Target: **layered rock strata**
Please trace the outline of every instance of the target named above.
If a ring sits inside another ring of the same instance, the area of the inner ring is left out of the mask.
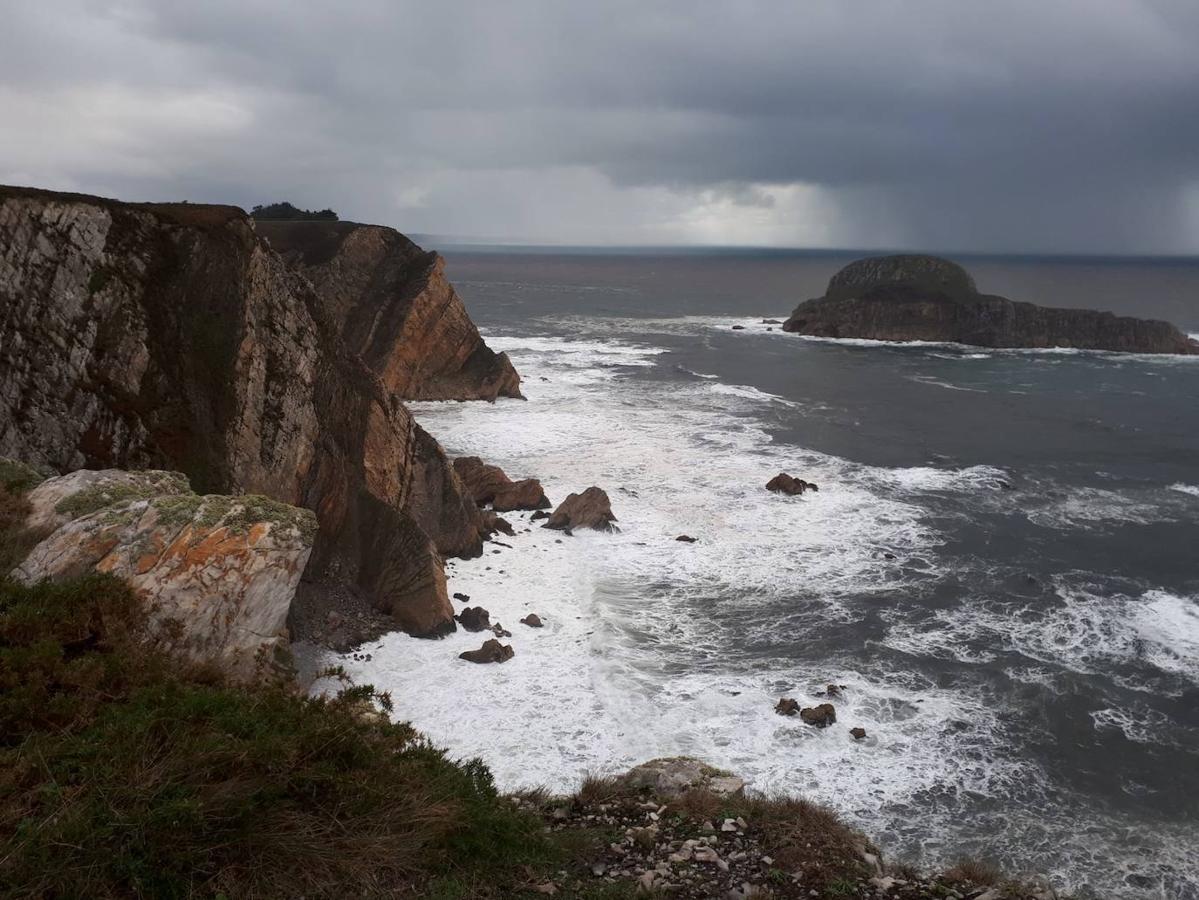
[[[481,553],[480,517],[440,448],[371,369],[346,347],[327,300],[260,237],[245,214],[237,208],[183,204],[145,205],[18,188],[0,188],[0,453],[60,472],[103,468],[179,470],[200,493],[257,494],[314,511],[321,527],[299,593],[341,591],[362,597],[413,634],[433,633],[454,628],[440,556]]]
[[[505,353],[493,353],[480,336],[460,298],[445,274],[445,261],[439,254],[425,251],[393,228],[347,222],[303,221],[259,221],[256,228],[286,260],[305,274],[312,282],[346,342],[381,379],[387,389],[406,400],[458,400],[521,397],[519,377]]]

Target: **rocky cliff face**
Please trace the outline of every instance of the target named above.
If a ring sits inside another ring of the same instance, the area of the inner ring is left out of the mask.
[[[392,393],[410,400],[458,400],[520,397],[520,379],[505,353],[495,354],[483,341],[456,292],[445,276],[443,259],[436,253],[426,252],[394,229],[346,222],[296,221],[261,221],[256,228],[289,263],[310,278],[351,350],[359,355]]]
[[[187,205],[141,205],[16,188],[0,188],[0,454],[66,472],[81,468],[172,469],[184,472],[199,493],[256,493],[315,511],[321,527],[301,592],[350,591],[394,616],[399,626],[415,634],[453,628],[440,554],[471,555],[481,551],[480,517],[439,447],[363,362],[347,349],[323,298],[255,233],[253,223],[237,208]]]
[[[930,256],[894,256],[863,259],[844,268],[831,279],[825,296],[800,304],[782,327],[786,331],[817,336],[898,341],[945,341],[991,347],[1074,348],[1146,353],[1198,354],[1199,344],[1167,322],[1118,316],[1108,312],[1043,307],[977,292],[973,279],[958,265]]]

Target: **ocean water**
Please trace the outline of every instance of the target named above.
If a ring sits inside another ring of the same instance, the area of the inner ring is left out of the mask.
[[[813,295],[846,259],[830,255],[725,253],[632,254],[451,251],[448,271],[492,347],[507,351],[524,378],[527,402],[413,404],[415,414],[451,455],[477,454],[515,477],[539,476],[553,501],[595,483],[608,490],[621,532],[562,536],[511,513],[519,533],[475,560],[450,562],[450,584],[512,630],[516,657],[502,666],[475,666],[455,658],[482,638],[461,631],[440,642],[390,635],[365,646],[371,661],[344,661],[356,678],[393,692],[397,713],[461,756],[482,756],[505,788],[571,789],[585,773],[612,773],[657,755],[692,754],[744,775],[755,789],[799,794],[828,804],[868,832],[890,856],[932,866],[970,855],[1045,874],[1084,897],[1199,898],[1199,360],[1070,351],[992,351],[957,346],[804,339],[763,323]],[[989,260],[966,261],[983,289],[1025,300],[1167,318],[1199,333],[1199,264],[1187,261]],[[781,695],[812,704],[827,683],[846,685],[834,727],[819,731],[771,711]],[[820,484],[820,492],[793,499],[767,493],[763,484],[781,470]],[[528,611],[546,621],[541,631],[517,624]],[[866,741],[850,739],[852,725],[867,729]]]

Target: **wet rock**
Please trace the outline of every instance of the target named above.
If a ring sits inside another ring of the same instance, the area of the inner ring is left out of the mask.
[[[481,607],[466,607],[459,613],[455,617],[464,629],[471,632],[478,632],[491,628],[489,613],[487,609]]]
[[[470,596],[464,593],[460,592],[456,592],[452,594],[453,599],[463,602],[469,602]]]
[[[520,620],[521,624],[535,628],[539,628],[543,627],[543,623],[540,617],[537,614],[531,613]]]
[[[802,479],[798,479],[786,473],[780,473],[765,484],[768,491],[790,495],[801,495],[808,490],[818,490],[818,488]]]
[[[690,543],[695,543],[697,540],[697,538],[684,534],[681,534],[675,538],[676,541]]]
[[[812,708],[803,708],[800,712],[801,719],[807,724],[820,728],[828,727],[836,721],[835,707],[829,703],[824,703]]]
[[[495,512],[544,509],[551,505],[537,479],[512,480],[497,466],[486,464],[478,457],[459,457],[453,461],[454,470],[469,494],[479,506],[491,505]]]
[[[500,623],[496,622],[491,628],[492,632],[498,637],[503,638],[512,636],[511,632],[504,629]]]
[[[511,524],[505,519],[496,514],[494,511],[481,511],[482,530],[485,534],[490,535],[497,533],[502,533],[510,537],[515,537],[515,532]]]
[[[502,644],[497,639],[487,639],[478,650],[464,652],[459,655],[460,659],[479,664],[501,663],[513,658],[514,652],[511,646]]]
[[[762,324],[773,325],[777,324],[781,324],[781,320],[771,318],[767,318],[762,320]]]
[[[574,528],[588,528],[604,531],[614,530],[615,517],[612,511],[608,495],[601,489],[592,485],[580,494],[571,493],[550,516],[544,527],[569,532]]]
[[[549,514],[543,510],[539,510],[534,512],[530,518],[530,521],[536,521],[550,518],[549,517]]]
[[[781,698],[776,705],[774,709],[777,714],[791,716],[796,715],[800,710],[800,704],[795,700],[791,698]]]
[[[733,325],[731,330],[744,330],[746,326],[740,325]]]
[[[850,733],[855,740],[862,740],[868,735],[865,729],[861,727],[855,727],[850,730]]]

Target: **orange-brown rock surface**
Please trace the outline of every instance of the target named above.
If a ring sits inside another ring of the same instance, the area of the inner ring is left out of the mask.
[[[300,604],[309,595],[348,591],[367,600],[413,634],[453,628],[441,556],[481,553],[480,516],[439,447],[358,355],[347,348],[327,300],[258,235],[251,220],[238,208],[183,204],[147,205],[19,188],[0,188],[0,454],[64,472],[85,468],[181,470],[198,492],[259,494],[315,512],[321,528],[300,589]],[[340,267],[346,279],[352,277],[348,257]]]
[[[453,461],[454,468],[466,491],[479,506],[491,505],[495,512],[507,512],[517,510],[535,510],[549,508],[551,504],[537,479],[512,480],[497,466],[486,464],[478,457],[459,457]]]
[[[386,388],[406,400],[494,400],[498,397],[521,397],[519,377],[505,353],[493,353],[480,336],[455,289],[446,278],[444,259],[437,253],[425,251],[399,232],[387,227],[335,221],[266,221],[257,222],[257,229],[284,258],[310,278],[347,343],[381,379]]]
[[[196,496],[178,472],[79,471],[46,480],[27,495],[30,508],[28,527],[49,531],[11,575],[26,584],[102,571],[122,577],[145,602],[151,624],[171,648],[195,660],[214,664],[233,677],[251,680],[274,662],[273,654],[287,645],[286,621],[317,530],[314,513],[256,496]]]
[[[605,491],[593,485],[580,494],[572,493],[551,514],[543,527],[551,529],[566,530],[577,528],[587,528],[604,531],[614,531],[616,518],[612,511],[609,499]]]

